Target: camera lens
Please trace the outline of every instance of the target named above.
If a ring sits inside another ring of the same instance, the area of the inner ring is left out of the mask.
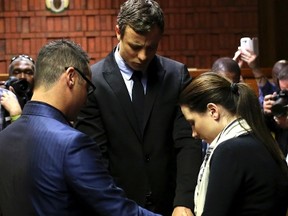
[[[23,80],[18,80],[18,81],[13,83],[12,86],[16,92],[15,88],[17,89],[17,93],[18,91],[21,92],[26,93],[27,91],[28,89],[29,91],[29,84],[26,80],[22,79]]]
[[[274,116],[282,116],[287,114],[287,107],[284,105],[280,104],[276,104],[272,106],[271,111]]]

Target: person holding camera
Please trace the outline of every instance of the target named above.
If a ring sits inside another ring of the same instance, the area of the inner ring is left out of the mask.
[[[266,121],[268,126],[273,133],[282,151],[286,157],[288,163],[287,157],[288,151],[288,110],[287,105],[288,107],[288,65],[287,65],[281,69],[277,77],[280,90],[279,92],[274,92],[273,94],[269,94],[264,97],[263,108],[264,113],[266,117]]]
[[[266,117],[265,119],[269,129],[273,132],[275,138],[280,147],[288,163],[288,124],[287,115],[286,111],[282,113],[281,104],[285,101],[286,95],[286,90],[288,90],[288,61],[283,59],[276,62],[273,66],[271,73],[272,79],[272,83],[261,70],[259,66],[258,58],[257,54],[250,50],[244,49],[239,49],[235,54],[233,58],[237,61],[241,68],[245,61],[251,69],[257,83],[259,92],[259,102],[264,113]],[[280,106],[280,111],[275,110],[278,106],[273,106],[278,98],[280,102]],[[274,111],[273,113],[271,109],[273,107]]]
[[[22,110],[27,101],[31,99],[34,80],[35,62],[30,56],[21,54],[12,58],[10,64],[8,68],[9,74],[9,79],[3,83],[0,89],[0,131],[4,129],[8,125],[19,118],[22,112]]]
[[[30,100],[32,96],[32,92],[34,84],[35,61],[34,63],[34,61],[30,56],[22,54],[17,56],[16,56],[11,59],[11,62],[8,68],[9,72],[9,79],[8,79],[5,84],[7,89],[8,88],[15,93],[17,97],[22,108],[28,100]]]
[[[24,79],[33,87],[34,80],[35,64],[34,60],[29,56],[27,55],[22,54],[11,58],[10,64],[8,68],[10,78],[12,75],[18,79]]]

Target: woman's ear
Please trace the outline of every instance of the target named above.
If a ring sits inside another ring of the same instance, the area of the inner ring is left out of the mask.
[[[208,103],[207,105],[207,109],[209,114],[213,119],[218,120],[220,115],[219,110],[219,108],[216,104],[212,103]]]

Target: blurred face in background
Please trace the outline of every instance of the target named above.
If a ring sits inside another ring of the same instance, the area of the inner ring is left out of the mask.
[[[21,78],[26,79],[33,87],[34,77],[34,72],[35,68],[33,62],[25,58],[22,58],[20,57],[11,62],[11,63],[9,67],[9,72],[10,76],[14,76],[19,79]]]
[[[279,82],[279,88],[282,90],[287,90],[288,92],[288,79],[285,79],[277,81]]]

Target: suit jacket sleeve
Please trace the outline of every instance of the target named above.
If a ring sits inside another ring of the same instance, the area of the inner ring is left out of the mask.
[[[107,145],[107,141],[106,130],[103,124],[97,100],[93,93],[92,94],[88,96],[85,106],[80,112],[75,123],[74,127],[79,130],[91,137],[92,139],[96,141],[99,148],[102,154],[105,167],[108,168],[109,166],[108,154]]]
[[[177,155],[177,168],[176,193],[174,201],[174,206],[185,206],[193,210],[194,208],[194,192],[197,182],[198,173],[202,162],[201,155],[201,141],[197,140],[192,137],[192,131],[191,127],[183,115],[179,106],[178,105],[176,113],[174,124],[173,136]],[[191,81],[187,68],[183,67],[181,74],[182,83],[180,91],[184,89]]]
[[[103,165],[102,160],[102,156],[97,145],[89,138],[83,135],[74,139],[71,146],[67,147],[64,162],[64,171],[65,178],[71,188],[83,202],[93,209],[93,212],[97,213],[97,215],[124,215],[130,216],[140,215],[155,216],[159,215],[148,211],[140,207],[133,201],[126,198],[124,191],[116,186],[108,172]]]

